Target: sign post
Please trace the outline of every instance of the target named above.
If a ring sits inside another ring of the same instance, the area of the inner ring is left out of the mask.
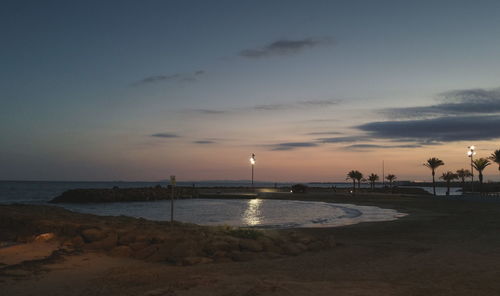
[[[174,198],[175,190],[176,180],[176,176],[174,175],[172,175],[170,176],[171,190],[171,226],[173,226],[174,208]]]

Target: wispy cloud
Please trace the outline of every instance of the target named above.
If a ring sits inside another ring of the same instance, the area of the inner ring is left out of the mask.
[[[291,150],[299,148],[310,147],[314,147],[318,146],[318,144],[314,142],[285,142],[287,143],[282,143],[270,145],[271,146],[271,150],[276,151],[280,151]]]
[[[306,135],[320,136],[321,135],[340,135],[344,133],[332,131],[329,132],[327,131],[325,132],[314,132],[306,133]]]
[[[253,108],[254,110],[265,111],[270,111],[283,110],[292,108],[293,105],[291,104],[263,104],[259,105],[255,105]]]
[[[272,42],[259,48],[242,50],[239,55],[246,58],[259,58],[271,56],[279,56],[286,55],[295,54],[304,50],[310,48],[316,47],[320,45],[333,44],[333,38],[305,38],[303,39],[295,40],[283,39]]]
[[[323,138],[319,138],[318,141],[324,143],[342,143],[359,142],[364,141],[362,142],[371,141],[371,137],[364,135],[356,135],[358,136],[353,136],[335,137]]]
[[[203,70],[198,70],[198,71],[191,73],[178,73],[167,75],[157,75],[149,76],[138,81],[132,84],[132,85],[137,86],[146,84],[150,84],[164,82],[195,82],[199,76],[204,75],[206,72]]]
[[[500,88],[495,89],[477,89],[455,90],[442,93],[437,97],[442,101],[442,103],[426,106],[399,108],[392,108],[381,110],[382,113],[394,118],[417,118],[432,117],[464,115],[483,114],[491,114],[500,113]]]
[[[337,105],[342,102],[342,100],[336,99],[331,99],[329,100],[315,100],[299,101],[298,104],[305,106],[326,107],[327,106]]]
[[[268,111],[285,110],[290,109],[313,108],[322,108],[337,105],[341,103],[342,101],[338,99],[332,99],[328,100],[314,100],[300,101],[287,103],[267,104],[256,105],[252,108],[255,110],[262,111]]]
[[[149,135],[152,137],[163,138],[176,138],[180,137],[180,136],[174,133],[157,133]]]
[[[387,145],[367,144],[352,144],[354,145],[345,146],[344,149],[349,150],[362,150],[381,149],[385,149],[404,148],[418,148],[423,146],[418,144],[397,145]]]
[[[186,109],[185,112],[195,113],[202,114],[206,114],[210,115],[215,114],[221,114],[229,112],[226,110],[207,109]]]
[[[215,144],[216,142],[217,141],[209,140],[196,140],[198,141],[194,141],[193,143],[198,144]]]

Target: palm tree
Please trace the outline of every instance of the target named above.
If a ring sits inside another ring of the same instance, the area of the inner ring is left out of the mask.
[[[431,169],[432,173],[433,191],[434,196],[436,195],[435,184],[435,170],[440,166],[444,165],[444,162],[437,158],[433,157],[429,159],[428,159],[426,163],[422,164],[425,166]]]
[[[356,173],[355,177],[358,182],[358,189],[360,189],[360,185],[361,181],[363,178],[363,174],[359,171],[355,170],[357,171],[355,171]]]
[[[489,158],[491,161],[497,163],[499,166],[498,171],[499,169],[499,173],[500,171],[500,149],[498,149],[493,152]]]
[[[379,180],[379,176],[376,174],[373,173],[368,176],[368,181],[370,181],[371,185],[371,186],[372,191],[375,187],[375,182]]]
[[[447,188],[446,195],[449,195],[450,193],[450,185],[451,181],[458,178],[458,174],[454,173],[450,171],[446,171],[448,172],[443,173],[441,177],[439,178],[447,182]]]
[[[386,178],[389,182],[389,184],[392,191],[393,186],[392,184],[395,179],[397,179],[397,177],[393,174],[388,174],[386,177]]]
[[[462,185],[462,192],[464,191],[465,185],[465,179],[472,176],[471,172],[469,170],[465,169],[460,169],[456,171],[456,173],[459,180],[460,178]]]
[[[482,173],[485,168],[491,164],[491,163],[488,159],[484,158],[478,158],[480,159],[476,159],[473,161],[473,165],[474,169],[478,171],[479,177],[480,187],[480,191],[482,191],[483,178],[483,174]]]
[[[347,176],[347,180],[351,179],[353,182],[353,194],[355,191],[355,187],[356,183],[357,173],[358,171],[353,170],[349,172],[348,172]]]

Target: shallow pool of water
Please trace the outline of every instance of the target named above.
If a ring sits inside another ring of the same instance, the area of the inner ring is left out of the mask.
[[[386,209],[370,206],[364,206],[318,202],[259,199],[184,199],[175,201],[174,210],[174,220],[204,225],[219,225],[242,226],[269,228],[323,227],[330,227],[348,225],[363,222],[390,221],[407,215],[391,209]],[[117,216],[122,215],[162,221],[170,221],[170,201],[109,203],[89,204],[60,204],[66,208],[77,212],[111,216]]]

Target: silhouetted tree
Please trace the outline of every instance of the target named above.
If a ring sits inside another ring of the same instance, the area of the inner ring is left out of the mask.
[[[355,192],[355,188],[357,175],[357,171],[353,170],[347,173],[347,180],[351,179],[353,182],[353,193]]]
[[[482,173],[485,168],[491,164],[489,160],[485,158],[478,158],[480,159],[475,159],[473,162],[473,166],[478,172],[479,176],[480,188],[480,192],[482,192],[483,177],[483,173]]]
[[[358,183],[358,189],[360,189],[360,184],[363,178],[363,174],[359,171],[356,170],[355,173],[356,171],[355,177]]]
[[[389,182],[389,184],[392,191],[393,185],[393,181],[397,179],[397,177],[393,174],[388,174],[386,177],[386,178]]]
[[[491,161],[499,165],[499,168],[498,169],[500,173],[500,149],[498,149],[493,152],[489,158]]]
[[[462,191],[464,191],[465,185],[465,179],[471,177],[472,175],[470,171],[466,169],[460,169],[456,171],[457,177],[461,180],[462,186]]]
[[[426,163],[422,164],[425,166],[431,169],[432,173],[433,191],[434,196],[436,195],[435,184],[435,170],[440,166],[444,165],[444,162],[437,158],[433,157],[429,159],[428,159]]]
[[[372,191],[375,187],[375,182],[379,180],[379,176],[376,174],[373,173],[368,176],[368,181],[370,181],[371,185],[371,186]]]
[[[443,173],[441,177],[439,178],[441,179],[445,181],[446,181],[447,187],[446,195],[449,195],[450,193],[450,185],[451,181],[452,181],[458,178],[458,175],[450,171],[446,171],[448,172]]]

